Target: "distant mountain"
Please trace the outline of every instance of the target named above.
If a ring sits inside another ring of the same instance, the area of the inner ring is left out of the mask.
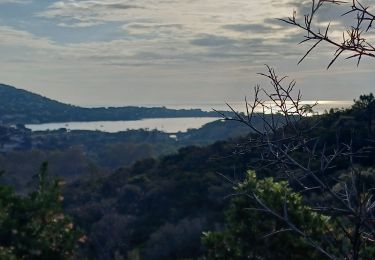
[[[7,123],[16,123],[21,124],[55,122],[80,121],[95,121],[126,120],[133,120],[147,118],[185,117],[216,117],[219,115],[215,112],[205,112],[199,109],[181,110],[168,109],[164,107],[156,107],[152,108],[129,106],[125,107],[95,108],[85,108],[62,103],[25,90],[20,89],[4,84],[0,84],[0,122]]]

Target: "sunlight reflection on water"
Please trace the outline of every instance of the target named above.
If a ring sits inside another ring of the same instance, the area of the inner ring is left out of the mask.
[[[189,129],[197,129],[210,122],[220,119],[220,115],[218,113],[218,117],[202,117],[180,118],[156,118],[139,120],[125,121],[105,121],[83,122],[68,122],[56,123],[34,124],[25,125],[25,126],[33,131],[57,130],[65,127],[68,130],[83,130],[100,131],[112,133],[130,130],[142,129],[149,130],[154,130],[154,129],[168,133],[186,132]],[[221,103],[209,103],[207,104],[189,104],[163,105],[167,108],[176,109],[200,109],[204,111],[213,111],[213,109],[220,111],[229,111],[228,105]],[[321,114],[332,108],[334,109],[349,108],[354,103],[351,101],[319,101],[317,106],[313,108],[314,113]],[[235,111],[246,112],[246,106],[244,102],[230,102],[228,103]],[[315,101],[302,101],[301,105],[311,105],[315,104]],[[270,101],[265,103],[273,109],[274,113],[277,111]],[[146,107],[159,107],[162,105],[148,105]],[[262,109],[259,109],[254,112],[262,112]],[[269,114],[270,110],[265,112]]]
[[[318,102],[318,103],[313,109],[314,112],[318,114],[322,114],[326,111],[329,111],[331,108],[336,109],[344,109],[349,108],[353,105],[354,101],[329,101],[326,100],[322,101],[302,101],[301,104],[304,105],[312,105]],[[165,105],[166,108],[177,109],[200,109],[204,111],[213,111],[213,109],[220,111],[225,111],[229,110],[227,105],[224,103],[210,103],[206,104],[175,104]],[[240,102],[228,102],[229,105],[236,111],[242,112],[246,112],[246,106],[244,101]],[[271,101],[266,101],[265,104],[271,106],[275,109]],[[255,112],[262,112],[261,107]],[[270,112],[269,110],[265,113]],[[248,102],[251,104],[251,101]]]

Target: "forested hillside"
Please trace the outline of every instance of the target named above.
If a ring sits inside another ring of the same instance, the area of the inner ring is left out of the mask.
[[[65,104],[24,90],[18,89],[8,85],[0,84],[0,120],[4,123],[22,124],[35,123],[58,122],[84,121],[133,120],[147,118],[182,117],[217,117],[217,112],[205,112],[198,109],[184,110],[176,110],[159,107],[151,108],[130,106],[126,107],[92,108],[86,108]]]
[[[32,176],[43,162],[49,161],[49,176],[59,177],[68,182],[87,176],[105,175],[114,170],[121,167],[129,167],[139,160],[150,158],[156,158],[163,155],[176,153],[182,147],[193,145],[201,146],[211,144],[217,141],[239,136],[244,136],[251,132],[249,128],[237,122],[225,122],[220,120],[206,125],[198,129],[192,129],[186,132],[178,133],[173,137],[166,133],[160,131],[132,130],[115,133],[108,133],[97,131],[68,131],[64,129],[53,131],[32,132],[22,127],[8,127],[4,125],[0,127],[0,161],[1,169],[4,173],[3,180],[10,184],[19,192],[29,189],[32,185]],[[254,123],[261,124],[261,122],[254,121]]]
[[[95,179],[81,180],[65,188],[66,199],[65,206],[68,211],[85,231],[89,238],[88,246],[82,250],[86,254],[103,259],[112,259],[114,254],[132,257],[141,256],[141,259],[181,259],[198,257],[206,251],[201,242],[202,232],[210,230],[221,230],[226,226],[224,212],[230,205],[233,183],[227,180],[242,181],[248,169],[255,169],[259,178],[272,176],[277,180],[278,176],[282,179],[282,169],[271,165],[266,167],[257,149],[246,150],[249,137],[219,142],[206,147],[191,147],[180,149],[178,154],[140,161],[132,167],[121,169],[108,176]],[[319,119],[319,125],[310,133],[311,137],[318,136],[325,145],[317,149],[333,149],[337,143],[337,129],[340,129],[340,142],[352,142],[357,151],[370,145],[366,111],[361,108],[305,119],[312,122]],[[357,162],[363,167],[374,167],[375,150],[369,149],[364,157]],[[344,176],[348,165],[347,161],[339,159],[332,171]]]
[[[276,73],[273,67],[265,64],[265,72],[259,74],[270,83],[265,86],[255,85],[250,99],[245,99],[243,112],[238,112],[228,104],[228,111],[207,112],[197,109],[184,110],[138,107],[85,108],[62,103],[0,83],[0,259],[11,260],[21,259],[176,260],[290,260],[328,259],[375,260],[375,98],[371,86],[364,87],[374,78],[369,67],[355,71],[341,65],[334,73],[318,71],[323,57],[329,59],[327,70],[336,64],[343,55],[349,60],[356,59],[358,66],[363,64],[363,58],[375,58],[373,28],[375,13],[361,0],[345,1],[331,0],[238,2],[226,1],[154,1],[150,4],[131,5],[108,1],[63,1],[56,3],[19,1],[1,1],[4,40],[0,47],[4,57],[6,81],[22,82],[26,79],[45,81],[56,87],[76,80],[83,87],[93,87],[99,95],[110,89],[114,104],[119,92],[110,83],[121,82],[128,99],[137,102],[150,100],[182,102],[186,100],[214,100],[242,93],[248,74],[259,68],[259,64],[275,61],[284,70],[293,71],[290,61],[299,55],[302,62],[324,43],[334,48],[331,57],[325,48],[313,59],[311,65],[298,70],[298,79],[312,79],[311,85],[303,84],[309,98],[351,99],[353,95],[360,95],[350,108],[332,109],[321,114],[313,110],[319,105],[304,100],[295,80]],[[114,133],[95,131],[73,131],[63,128],[57,130],[34,132],[24,126],[30,123],[111,120],[136,120],[146,118],[181,117],[215,117],[219,115],[223,118],[197,129],[174,133],[140,129]],[[291,42],[298,38],[297,31],[304,32],[299,44],[308,46],[303,55]],[[290,17],[279,17],[278,22],[270,19],[272,15],[283,15],[292,5],[296,8]]]

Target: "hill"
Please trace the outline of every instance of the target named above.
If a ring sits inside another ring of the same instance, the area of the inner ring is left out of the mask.
[[[225,178],[241,180],[247,169],[257,169],[258,177],[278,176],[282,169],[271,165],[263,166],[259,150],[238,148],[250,141],[251,135],[247,137],[218,142],[205,147],[186,147],[179,150],[176,154],[164,156],[157,159],[148,159],[140,161],[131,167],[119,169],[111,174],[95,178],[83,178],[65,187],[65,205],[68,212],[73,215],[77,224],[84,229],[89,238],[88,246],[83,253],[93,258],[106,259],[114,259],[114,254],[126,256],[130,259],[184,259],[196,259],[205,251],[199,239],[203,232],[209,230],[220,230],[226,225],[223,221],[225,209],[229,206],[229,199],[232,193],[232,183]],[[340,127],[340,141],[345,143],[351,141],[356,150],[370,146],[373,141],[371,133],[367,127],[366,118],[362,117],[364,110],[349,110],[319,116],[310,120],[319,119],[320,123],[310,134],[319,137],[325,145],[316,149],[334,149],[336,143],[337,128]],[[369,150],[366,156],[358,159],[358,163],[364,167],[374,167],[375,150]],[[333,170],[339,173],[347,170],[347,161],[340,159]]]
[[[132,120],[148,118],[183,117],[216,117],[219,115],[215,112],[205,112],[199,109],[181,110],[168,109],[164,107],[155,107],[151,108],[130,106],[122,107],[112,107],[86,108],[62,103],[25,90],[20,89],[4,84],[0,84],[0,122],[6,123],[19,124],[58,122],[81,121],[99,121]]]

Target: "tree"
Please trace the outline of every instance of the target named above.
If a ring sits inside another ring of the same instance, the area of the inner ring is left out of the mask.
[[[330,218],[321,214],[315,212],[309,207],[304,205],[302,196],[291,189],[286,181],[275,182],[273,178],[268,178],[260,180],[256,177],[255,173],[250,171],[244,181],[235,186],[235,193],[230,208],[227,212],[228,227],[223,231],[215,232],[208,232],[204,234],[203,242],[208,249],[207,259],[315,259],[325,255],[330,244],[319,240],[322,236],[334,227]],[[289,221],[294,222],[293,227],[287,225],[283,215],[287,210]],[[309,244],[319,245],[320,251],[315,250]],[[259,210],[258,203],[266,205],[264,209]],[[308,236],[308,240],[302,239]],[[273,208],[269,210],[266,208]]]
[[[353,109],[354,109],[362,114],[364,114],[365,120],[367,121],[369,134],[372,134],[372,125],[375,109],[375,100],[374,96],[371,92],[369,95],[361,95],[358,100],[354,100],[355,104],[353,105]]]
[[[285,178],[293,189],[302,196],[311,211],[329,217],[336,228],[328,228],[327,232],[321,233],[320,241],[325,241],[332,246],[326,248],[320,243],[311,243],[315,237],[305,232],[298,232],[298,221],[290,218],[291,210],[285,201],[282,212],[270,201],[264,200],[256,195],[256,186],[245,193],[249,201],[255,205],[252,209],[258,212],[265,212],[283,222],[286,227],[282,231],[289,230],[299,236],[314,249],[330,259],[373,259],[375,250],[375,201],[373,189],[374,182],[367,174],[370,170],[360,166],[363,158],[373,158],[374,154],[370,151],[373,147],[372,124],[374,99],[372,94],[361,96],[352,108],[354,112],[364,112],[368,125],[368,135],[361,135],[361,125],[357,128],[348,127],[342,131],[338,130],[333,133],[333,140],[325,137],[331,135],[320,131],[324,118],[317,116],[307,118],[307,111],[301,104],[301,94],[294,95],[295,81],[285,82],[287,77],[279,77],[272,68],[267,67],[268,71],[263,75],[270,79],[271,90],[255,87],[255,99],[253,103],[246,102],[246,115],[235,112],[233,117],[224,116],[225,119],[239,121],[249,126],[256,134],[251,137],[248,143],[242,145],[243,152],[250,150],[259,152],[259,168],[270,168],[280,178]],[[375,16],[370,13],[369,9],[356,0],[351,1],[351,8],[343,15],[356,14],[356,24],[343,33],[342,42],[330,36],[330,23],[323,31],[315,26],[315,19],[323,5],[328,4],[344,5],[344,1],[328,0],[312,0],[310,13],[305,14],[302,23],[295,11],[292,17],[281,20],[306,32],[305,38],[301,43],[313,41],[313,45],[298,62],[303,61],[320,43],[325,42],[337,48],[328,68],[344,53],[350,53],[349,58],[357,58],[359,64],[363,56],[375,57],[375,48],[364,35],[371,30]],[[279,114],[283,115],[282,120],[267,121],[265,115],[254,113],[260,109],[267,111],[273,116]],[[264,123],[263,128],[257,128],[253,123],[254,117],[260,117]],[[268,105],[264,100],[271,100],[272,104]]]
[[[24,197],[15,194],[10,187],[2,185],[0,187],[0,259],[69,259],[73,258],[74,250],[78,241],[84,242],[85,238],[80,233],[74,225],[70,217],[63,213],[62,202],[63,198],[60,192],[61,181],[50,181],[47,178],[47,164],[44,163],[38,176],[38,187],[35,191]]]
[[[238,145],[243,153],[250,151],[259,155],[258,164],[251,167],[261,170],[268,169],[274,176],[285,179],[293,189],[303,197],[306,204],[315,213],[330,217],[338,228],[330,229],[321,234],[320,241],[325,241],[332,246],[325,250],[322,244],[310,241],[318,241],[306,233],[297,231],[298,223],[289,217],[292,213],[286,203],[284,211],[280,213],[277,207],[270,202],[260,200],[251,193],[246,197],[255,204],[254,210],[267,213],[283,221],[288,230],[299,236],[310,246],[330,259],[373,259],[375,250],[375,199],[373,191],[374,180],[370,181],[365,176],[368,170],[360,166],[365,158],[370,158],[374,155],[372,146],[374,142],[369,134],[363,135],[362,130],[364,121],[357,117],[358,122],[341,130],[325,128],[324,117],[316,116],[309,117],[308,111],[302,104],[302,97],[300,92],[294,93],[295,81],[286,82],[286,77],[279,77],[272,68],[267,67],[267,73],[261,74],[270,79],[271,90],[255,87],[255,98],[253,103],[246,102],[246,114],[238,113],[233,110],[233,116],[224,119],[241,122],[250,127],[254,133],[246,143]],[[363,98],[356,104],[366,107],[372,98]],[[262,119],[263,124],[254,125],[254,118]],[[254,111],[270,111],[268,115]],[[270,247],[275,255],[278,249]],[[344,173],[350,178],[341,178]],[[264,101],[271,100],[272,105]]]

